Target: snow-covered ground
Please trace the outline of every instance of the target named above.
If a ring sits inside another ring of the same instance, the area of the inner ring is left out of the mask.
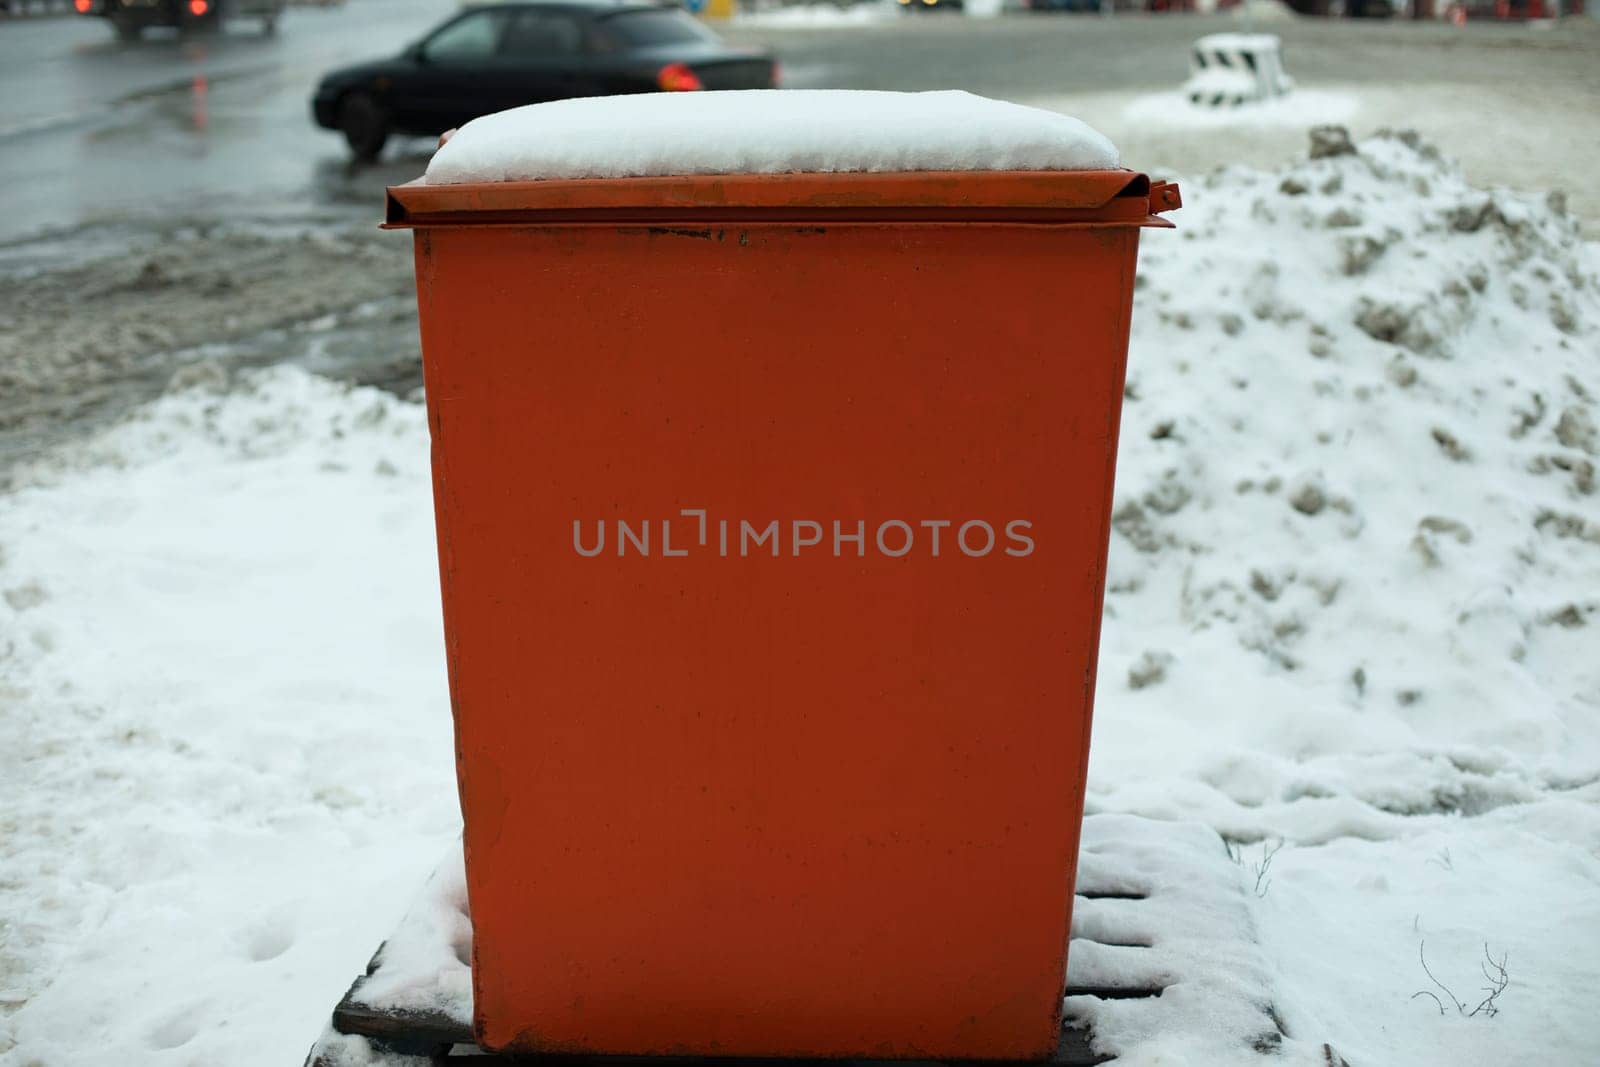
[[[1269,173],[1237,168],[1187,183],[1178,231],[1146,234],[1135,315],[1089,790],[1092,810],[1200,822],[1235,842],[1251,955],[1206,960],[1203,937],[1175,954],[1156,1032],[1123,1001],[1079,1005],[1123,1064],[1253,1064],[1266,1053],[1300,1065],[1600,1063],[1593,994],[1600,958],[1600,256],[1552,200],[1473,189],[1429,150],[1391,136]],[[419,406],[283,368],[175,392],[109,432],[21,475],[0,513],[0,1065],[296,1063],[346,986],[452,844],[458,829],[436,584],[425,421]],[[1510,980],[1490,1011],[1478,1011],[1485,945]],[[1133,852],[1153,880],[1183,880],[1195,860]],[[1212,987],[1261,1008],[1249,1025],[1207,1008]],[[1115,831],[1085,845],[1118,850]]]

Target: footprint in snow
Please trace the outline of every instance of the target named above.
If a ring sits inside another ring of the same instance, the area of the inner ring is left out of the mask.
[[[278,915],[259,920],[244,931],[243,938],[248,957],[253,962],[264,962],[277,958],[293,946],[295,939],[294,924],[288,916]]]
[[[198,1034],[204,1005],[198,1002],[177,1011],[155,1026],[148,1035],[148,1044],[152,1050],[161,1051],[177,1048],[189,1042]]]

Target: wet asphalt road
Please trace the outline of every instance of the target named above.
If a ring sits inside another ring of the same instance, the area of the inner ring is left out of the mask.
[[[0,243],[100,220],[300,215],[326,210],[376,215],[383,183],[412,177],[424,165],[429,144],[414,141],[389,150],[385,164],[359,172],[351,169],[337,137],[314,128],[308,117],[308,95],[319,76],[330,67],[393,53],[456,9],[453,0],[352,0],[337,8],[293,8],[274,37],[245,21],[220,34],[186,39],[158,30],[136,43],[120,43],[100,19],[62,18],[0,22],[0,182],[7,208],[0,216]],[[1020,101],[1102,90],[1170,90],[1185,77],[1186,45],[1202,32],[1244,27],[1229,16],[1015,16],[983,21],[936,15],[907,17],[846,29],[778,29],[735,25],[724,32],[733,40],[767,43],[778,49],[789,86],[904,89],[961,88]],[[1473,26],[1465,33],[1440,24],[1277,21],[1260,25],[1284,36],[1289,66],[1301,85],[1459,86],[1463,94],[1495,94],[1531,84],[1550,98],[1554,128],[1561,109],[1594,103],[1600,86],[1600,33],[1591,19],[1539,34],[1517,25]]]
[[[220,34],[181,38],[168,31],[148,31],[140,42],[120,43],[104,22],[82,17],[0,23],[0,185],[9,203],[0,224],[0,241],[101,220],[251,216],[348,205],[378,211],[370,195],[379,182],[354,180],[337,139],[317,131],[309,121],[308,96],[320,74],[332,67],[397,51],[454,8],[443,0],[354,0],[342,8],[296,8],[285,17],[276,36],[264,36],[252,22],[242,22]]]

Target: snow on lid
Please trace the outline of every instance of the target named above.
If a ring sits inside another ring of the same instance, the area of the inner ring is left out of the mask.
[[[478,118],[464,126],[434,156],[425,172],[427,184],[742,173],[862,172],[1110,169],[1120,165],[1116,148],[1106,137],[1070,116],[953,91],[911,93],[831,90],[749,90],[745,91],[646,94],[572,99],[526,106]]]

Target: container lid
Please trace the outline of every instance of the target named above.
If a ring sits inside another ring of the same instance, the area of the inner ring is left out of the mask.
[[[1031,221],[1162,225],[1153,213],[1177,206],[1175,190],[1152,204],[1148,178],[1118,167],[1117,149],[1104,136],[1070,116],[955,92],[898,93],[890,92],[757,90],[733,92],[643,94],[558,101],[493,114],[468,123],[437,152],[421,180],[389,190],[389,226],[598,221],[605,218],[751,219],[790,216],[819,220],[1000,217]]]

